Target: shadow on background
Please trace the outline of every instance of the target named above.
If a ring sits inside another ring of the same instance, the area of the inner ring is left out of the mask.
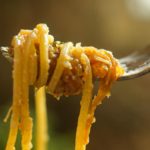
[[[31,29],[38,23],[46,23],[50,28],[50,33],[54,35],[55,39],[63,41],[82,42],[83,45],[92,45],[99,48],[104,48],[112,51],[115,57],[119,57],[123,56],[133,51],[142,49],[150,43],[150,3],[145,0],[81,0],[76,0],[72,1],[66,0],[44,0],[40,2],[27,0],[26,1],[16,0],[10,1],[0,1],[0,45],[2,46],[11,44],[10,43],[12,36],[18,33],[21,28],[27,29]],[[87,149],[90,150],[149,150],[150,148],[150,79],[150,75],[141,78],[130,81],[119,82],[114,85],[110,99],[104,101],[102,105],[97,109],[96,114],[97,122],[93,126],[90,138],[90,143]],[[67,98],[61,98],[61,101],[57,101],[48,95],[47,103],[49,118],[49,128],[50,136],[49,149],[58,150],[73,150],[74,144],[75,132],[79,110],[79,106],[80,96],[75,96]],[[9,123],[3,123],[3,119],[12,102],[12,65],[10,64],[0,55],[0,149],[4,149],[5,146],[9,128]],[[33,91],[31,88],[31,96],[30,100],[31,104],[31,113],[34,118],[35,109],[33,95]],[[20,149],[19,144],[17,144],[17,149]]]

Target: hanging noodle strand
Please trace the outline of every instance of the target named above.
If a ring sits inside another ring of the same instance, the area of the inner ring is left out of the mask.
[[[35,96],[36,112],[36,150],[46,150],[47,148],[48,136],[47,131],[48,133],[47,120],[46,103],[45,87],[41,87],[40,89],[36,89],[35,92]]]

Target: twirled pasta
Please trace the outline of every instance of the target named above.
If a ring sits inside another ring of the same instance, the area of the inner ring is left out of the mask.
[[[6,150],[14,150],[18,131],[20,128],[22,137],[22,150],[30,150],[32,147],[31,141],[32,137],[32,125],[33,127],[32,118],[30,117],[28,96],[29,94],[29,86],[33,84],[36,88],[36,101],[37,127],[40,127],[39,123],[42,121],[43,125],[38,129],[37,142],[41,141],[40,142],[40,147],[37,146],[37,150],[45,150],[46,148],[47,135],[46,133],[47,127],[45,98],[45,90],[54,96],[59,99],[60,96],[64,95],[66,96],[78,94],[82,91],[81,107],[78,122],[76,136],[75,146],[75,150],[85,150],[89,140],[89,135],[92,123],[95,121],[94,114],[96,107],[101,103],[105,96],[110,96],[110,88],[113,82],[120,76],[124,73],[123,69],[119,64],[117,60],[113,57],[112,53],[102,49],[97,49],[93,47],[83,47],[79,44],[74,45],[72,42],[64,43],[58,41],[54,41],[53,36],[48,34],[49,32],[48,27],[44,24],[38,24],[35,29],[31,30],[21,30],[18,35],[14,37],[12,42],[11,49],[11,54],[13,54],[14,60],[13,78],[14,82],[13,87],[13,99],[11,120],[8,141],[6,146]],[[92,101],[93,79],[98,78],[100,82],[98,93]]]

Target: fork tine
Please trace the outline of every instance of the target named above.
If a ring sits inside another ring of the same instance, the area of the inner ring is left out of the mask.
[[[125,57],[119,59],[119,62],[122,64],[126,64],[126,66],[135,65],[137,65],[137,62],[139,64],[140,63],[141,64],[150,59],[150,45],[144,49],[140,51],[137,51]]]
[[[119,60],[119,61],[121,64],[125,69],[126,73],[118,79],[119,81],[131,79],[139,77],[144,75],[150,72],[150,46],[147,47],[141,51],[139,51],[135,52],[128,56],[124,57],[120,59]]]
[[[146,74],[150,73],[150,59],[146,62],[141,66],[140,66],[134,70],[130,70],[130,71],[124,74],[124,75],[119,78],[118,77],[118,81],[122,81],[131,79],[140,77]]]
[[[10,48],[8,47],[0,47],[0,50],[2,54],[9,62],[13,62],[13,58],[10,56],[9,51]]]

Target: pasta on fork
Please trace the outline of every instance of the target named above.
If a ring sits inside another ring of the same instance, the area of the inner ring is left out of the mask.
[[[98,49],[90,46],[88,47],[83,46],[79,43],[75,44],[68,42],[64,43],[59,41],[55,41],[53,36],[49,34],[49,30],[46,24],[39,24],[32,30],[21,30],[18,35],[14,36],[9,51],[13,58],[13,101],[9,135],[6,147],[6,150],[15,150],[15,144],[18,132],[20,129],[22,138],[21,142],[23,150],[30,150],[32,147],[32,130],[33,124],[29,108],[29,86],[33,86],[36,88],[35,93],[36,93],[35,100],[36,104],[37,126],[38,127],[37,134],[37,141],[38,145],[36,147],[37,150],[46,150],[47,134],[47,128],[45,92],[49,93],[58,99],[62,96],[76,95],[82,92],[82,96],[80,104],[81,106],[77,126],[75,145],[75,150],[85,150],[89,140],[90,129],[95,120],[94,114],[97,107],[105,97],[110,95],[110,90],[112,83],[118,79],[124,72],[124,70],[120,65],[117,59],[113,57],[112,53],[103,49]],[[95,79],[99,79],[99,87],[97,95],[93,97],[93,82]]]

